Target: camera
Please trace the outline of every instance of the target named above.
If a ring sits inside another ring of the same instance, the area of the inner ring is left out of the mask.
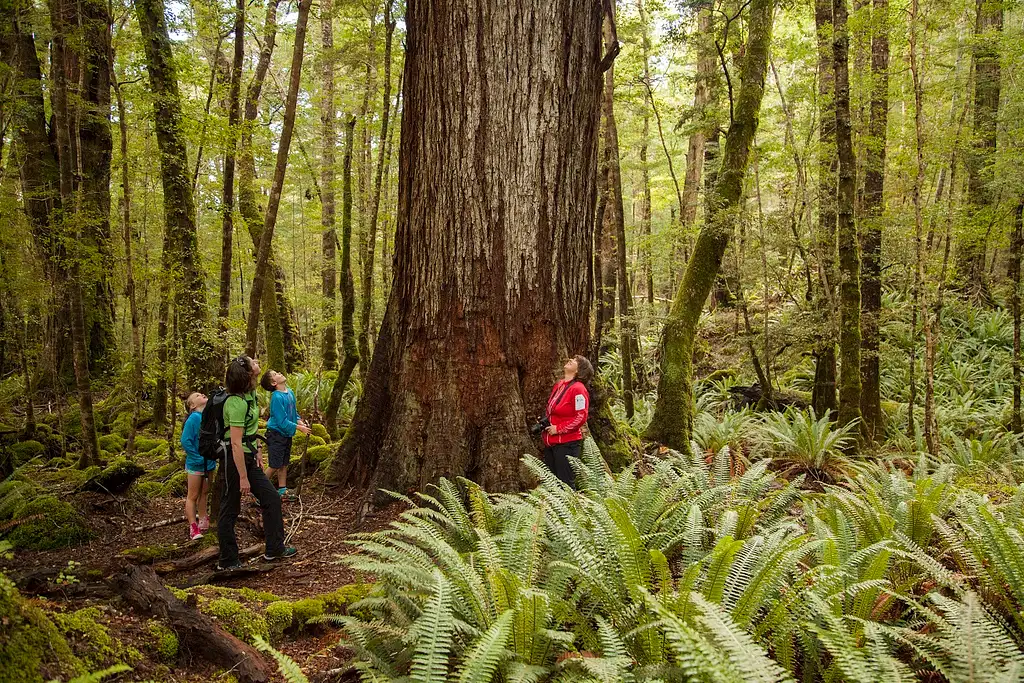
[[[539,417],[535,423],[531,428],[531,434],[536,436],[540,434],[551,424],[549,418],[545,416],[546,417]]]

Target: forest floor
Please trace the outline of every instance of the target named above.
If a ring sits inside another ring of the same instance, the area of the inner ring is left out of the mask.
[[[223,669],[192,655],[183,648],[172,658],[154,657],[147,616],[136,614],[107,591],[105,581],[128,562],[154,565],[165,584],[211,598],[227,596],[245,603],[238,593],[221,589],[246,589],[274,599],[293,601],[328,594],[347,585],[365,583],[370,577],[358,576],[338,560],[350,550],[346,540],[353,534],[381,529],[398,516],[404,506],[399,503],[367,514],[363,520],[358,519],[365,492],[351,489],[327,492],[315,480],[299,500],[284,503],[285,527],[290,543],[300,550],[293,559],[270,564],[262,561],[262,551],[245,565],[249,571],[226,575],[214,572],[214,560],[182,571],[166,571],[170,561],[191,556],[216,544],[215,529],[195,541],[188,541],[185,521],[156,527],[159,522],[183,516],[183,498],[168,496],[140,500],[138,496],[91,493],[74,493],[72,503],[83,514],[94,535],[90,542],[74,547],[48,551],[21,550],[4,560],[0,555],[0,570],[13,579],[25,596],[39,600],[47,612],[68,614],[89,607],[98,607],[103,615],[97,619],[121,645],[133,647],[143,655],[130,672],[111,680],[152,680],[182,682],[226,680]],[[338,646],[339,631],[328,624],[294,628],[273,645],[295,660],[312,681],[323,679],[327,671],[336,670],[348,659],[344,648]],[[250,505],[244,505],[237,527],[239,548],[258,544],[262,538],[260,509],[253,498]],[[96,646],[96,642],[70,643],[79,656]],[[73,579],[60,579],[60,572]]]

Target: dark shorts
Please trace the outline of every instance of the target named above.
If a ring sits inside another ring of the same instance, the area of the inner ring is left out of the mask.
[[[271,429],[267,429],[265,437],[267,442],[268,460],[269,467],[273,469],[279,469],[287,466],[290,460],[293,439]]]

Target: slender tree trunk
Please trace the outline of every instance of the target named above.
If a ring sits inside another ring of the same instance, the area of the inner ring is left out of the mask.
[[[384,82],[383,88],[381,125],[378,148],[378,153],[371,204],[369,210],[369,225],[365,241],[361,285],[362,295],[358,344],[361,367],[369,368],[371,359],[370,352],[370,341],[373,324],[372,320],[374,281],[374,268],[383,174],[390,121],[391,69],[393,34],[397,23],[391,16],[392,0],[385,0],[385,18]]]
[[[596,361],[610,349],[609,339],[616,315],[616,293],[618,268],[616,218],[616,202],[621,202],[621,194],[616,198],[613,177],[617,153],[617,135],[614,120],[614,68],[609,68],[604,75],[605,79],[602,97],[603,167],[600,172],[604,175],[603,182],[604,202],[599,225],[599,260],[600,264],[598,296],[595,331]],[[612,49],[616,39],[613,33],[613,17],[606,17],[603,29],[604,42],[606,52]]]
[[[342,365],[333,384],[331,393],[325,413],[325,421],[328,432],[334,439],[338,437],[337,417],[344,391],[359,360],[354,324],[355,298],[351,258],[352,216],[352,160],[354,145],[356,118],[352,117],[346,124],[345,134],[346,138],[342,172],[343,192],[340,286],[342,302],[342,315],[341,319],[343,358]]]
[[[650,134],[650,109],[645,108],[643,116],[643,128],[642,139],[639,153],[641,169],[641,233],[642,237],[641,254],[642,267],[645,286],[645,292],[649,308],[648,315],[653,311],[654,300],[652,226],[652,203],[648,154]],[[640,17],[642,35],[643,79],[645,84],[649,84],[651,80],[649,61],[649,53],[651,48],[650,31],[646,12],[643,0],[638,0],[637,4]]]
[[[881,269],[884,181],[887,137],[889,44],[888,35],[888,0],[874,0],[872,12],[871,71],[871,95],[869,129],[869,142],[865,147],[865,160],[862,235],[863,259],[862,288],[862,392],[861,405],[866,437],[872,442],[876,441],[883,431],[880,391],[879,330],[882,307],[882,273]]]
[[[263,289],[271,271],[269,261],[273,237],[288,161],[288,154],[294,127],[298,93],[301,77],[306,28],[311,0],[299,0],[295,40],[282,133],[278,148],[276,166],[263,229],[256,257],[256,265],[250,297],[246,339],[246,347],[248,355],[255,355]],[[276,312],[271,308],[266,311],[268,318]]]
[[[370,186],[369,182],[371,159],[371,94],[376,91],[376,70],[377,6],[375,2],[371,4],[366,56],[364,89],[358,116],[361,140],[358,152],[358,262],[360,269],[360,281],[362,285],[362,271],[368,262],[369,240],[369,223]],[[369,366],[369,337],[367,334],[365,353],[360,353],[360,373],[364,378]],[[359,292],[364,301],[368,297],[364,289]],[[370,304],[372,310],[372,298]]]
[[[334,370],[337,366],[337,328],[335,320],[337,298],[335,264],[336,260],[335,197],[334,187],[336,134],[335,125],[335,104],[333,23],[332,19],[333,7],[332,0],[321,0],[320,10],[322,38],[321,122],[322,140],[321,175],[322,274],[322,289],[324,326],[322,338],[322,362],[325,370]]]
[[[912,194],[915,224],[915,269],[913,287],[913,300],[911,338],[916,340],[919,306],[924,313],[922,292],[924,277],[923,224],[923,202],[922,198],[925,176],[923,122],[923,77],[918,59],[918,0],[912,0],[911,7],[909,42],[909,59],[912,75],[914,99],[915,149],[915,175]],[[909,384],[910,400],[908,410],[908,434],[912,439],[915,435],[916,381],[916,341],[911,344],[909,363]],[[926,353],[931,341],[930,336],[932,329],[928,323],[926,315],[921,315],[924,324]],[[926,415],[926,427],[930,421]]]
[[[1021,278],[1021,259],[1024,248],[1024,236],[1021,231],[1024,226],[1024,201],[1020,201],[1016,207],[1014,220],[1011,249],[1010,278],[1012,286],[1011,302],[1014,328],[1013,337],[1013,408],[1011,426],[1014,433],[1021,433],[1022,429],[1021,408],[1021,302],[1020,298]]]
[[[976,0],[976,18],[973,54],[974,76],[973,142],[967,160],[969,209],[971,216],[960,236],[957,261],[958,275],[962,286],[969,296],[988,303],[991,299],[985,271],[987,232],[994,220],[995,200],[990,186],[993,178],[991,159],[996,150],[1001,89],[1001,75],[999,42],[1002,30],[1004,10],[1002,0]]]
[[[125,253],[125,265],[126,277],[125,294],[128,301],[131,321],[132,355],[133,364],[132,369],[133,410],[126,441],[126,454],[130,459],[135,453],[135,440],[141,409],[142,397],[144,389],[144,361],[141,338],[141,326],[136,291],[133,255],[133,245],[134,239],[131,218],[131,189],[129,169],[129,155],[127,115],[122,92],[114,74],[113,50],[111,53],[110,65],[112,82],[116,97],[120,138],[121,172],[121,207],[122,230]]]
[[[836,151],[835,78],[833,65],[832,34],[833,15],[832,0],[815,0],[818,60],[817,64],[819,133],[818,224],[817,242],[819,285],[815,306],[819,321],[818,341],[815,351],[816,366],[812,400],[812,407],[818,415],[837,412],[836,389],[837,382],[835,321],[837,314],[836,290],[839,278],[836,266],[837,243],[836,238],[837,217],[836,208],[838,159]]]
[[[155,126],[160,153],[166,231],[169,231],[177,307],[180,315],[179,330],[183,345],[187,381],[190,387],[210,387],[218,383],[220,361],[210,331],[210,319],[204,275],[199,260],[198,243],[192,186],[189,178],[183,121],[176,71],[166,24],[163,0],[135,0],[135,7],[145,46],[150,84],[154,95]]]
[[[834,25],[833,52],[835,79],[836,142],[839,162],[839,173],[837,203],[837,229],[840,287],[840,329],[839,424],[849,424],[861,418],[860,401],[861,388],[860,367],[861,326],[860,321],[861,294],[860,289],[860,258],[856,224],[854,220],[854,207],[856,175],[856,161],[853,150],[850,110],[849,66],[848,61],[849,43],[846,0],[833,0],[833,21]]]
[[[756,130],[764,86],[775,5],[772,0],[752,0],[749,13],[748,36],[741,68],[741,85],[726,140],[719,180],[715,185],[708,205],[711,209],[698,237],[667,321],[663,335],[661,368],[655,412],[647,432],[647,437],[679,450],[687,450],[693,422],[693,373],[692,356],[699,318],[720,268],[741,200],[749,152]]]
[[[228,123],[229,127],[227,145],[224,158],[224,174],[222,196],[222,249],[220,271],[219,314],[223,354],[226,360],[228,354],[227,325],[230,312],[232,263],[233,249],[234,188],[236,157],[240,119],[240,87],[244,53],[245,9],[245,0],[236,0],[233,57],[230,81],[228,112]]]
[[[168,403],[167,364],[170,342],[169,338],[170,322],[170,307],[172,296],[171,280],[173,263],[171,235],[169,228],[165,224],[161,252],[159,298],[157,321],[157,374],[154,391],[152,429],[158,430],[165,425],[167,419]]]
[[[418,0],[408,5],[405,86],[400,158],[399,203],[394,282],[356,415],[333,461],[333,479],[401,491],[422,486],[440,476],[467,475],[488,490],[510,490],[521,485],[519,459],[524,452],[537,452],[528,435],[528,417],[540,413],[561,357],[588,349],[591,288],[589,273],[600,90],[601,4],[576,0],[446,1]],[[524,111],[540,112],[530,128],[519,125]],[[510,62],[509,53],[525,55]]]
[[[717,72],[717,66],[712,33],[713,27],[712,8],[706,5],[698,11],[698,59],[695,83],[693,111],[695,116],[708,124],[704,127],[698,127],[689,137],[686,161],[686,170],[680,207],[680,224],[685,229],[693,224],[696,218],[706,144],[711,128],[717,129],[719,122],[711,120],[708,110],[712,102],[712,93]]]

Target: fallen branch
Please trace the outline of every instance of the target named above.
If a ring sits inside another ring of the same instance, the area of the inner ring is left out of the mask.
[[[175,560],[154,565],[153,569],[158,574],[166,574],[193,569],[218,559],[219,553],[219,546],[212,546],[192,555]],[[244,558],[258,554],[264,547],[264,543],[258,543],[240,550],[239,557]]]
[[[139,612],[157,617],[167,622],[191,653],[200,657],[220,668],[230,669],[235,677],[242,683],[266,683],[275,677],[275,668],[253,648],[230,634],[208,616],[203,614],[194,606],[180,600],[171,593],[150,568],[129,565],[111,579],[110,586]]]
[[[185,521],[184,514],[176,517],[171,518],[147,525],[140,526],[132,528],[132,531],[138,533],[168,526]]]

